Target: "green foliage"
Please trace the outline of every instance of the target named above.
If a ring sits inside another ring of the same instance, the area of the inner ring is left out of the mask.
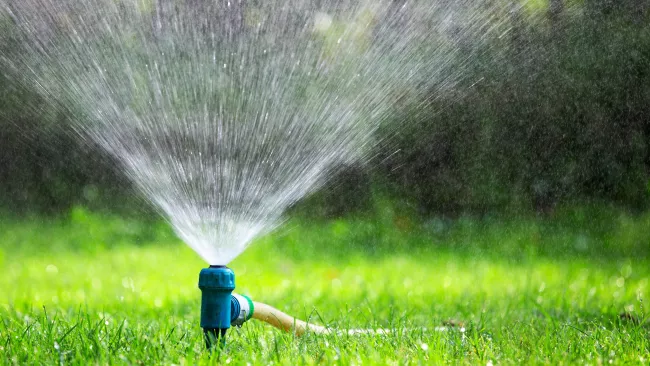
[[[562,218],[553,223],[530,220],[490,221],[467,218],[449,223],[399,223],[398,210],[386,206],[378,219],[336,220],[319,224],[294,220],[284,229],[261,240],[229,266],[237,273],[237,290],[299,317],[335,328],[396,328],[399,332],[383,336],[309,336],[297,339],[254,321],[229,331],[227,348],[221,355],[205,353],[199,325],[200,292],[196,286],[198,271],[205,265],[191,250],[168,235],[169,231],[148,222],[124,220],[75,208],[66,220],[0,221],[0,248],[6,256],[0,272],[0,362],[26,364],[207,363],[254,364],[338,363],[345,364],[429,363],[514,364],[547,363],[645,363],[650,357],[647,308],[650,275],[647,248],[649,218],[628,216],[620,211],[590,208],[560,210]],[[611,248],[637,237],[633,256],[606,255],[607,250],[591,245],[585,250],[570,249],[575,238],[584,235],[589,239],[601,237]],[[463,323],[440,333],[435,327],[451,323]],[[620,218],[606,230],[599,227],[616,217]],[[117,245],[96,245],[114,239]]]

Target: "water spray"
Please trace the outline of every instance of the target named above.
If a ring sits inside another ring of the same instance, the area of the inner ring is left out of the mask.
[[[485,33],[506,34],[513,8],[488,1],[375,0],[369,1],[334,0],[297,2],[285,7],[286,1],[238,2],[153,0],[149,1],[79,0],[0,0],[0,44],[12,45],[0,56],[0,67],[19,83],[31,89],[71,118],[65,118],[82,140],[103,149],[174,228],[175,233],[208,263],[228,263],[242,253],[254,238],[269,232],[278,226],[286,209],[324,184],[331,168],[368,159],[373,136],[402,113],[389,100],[406,107],[415,106],[453,88],[464,75],[468,45],[485,43]],[[224,342],[227,329],[253,317],[298,335],[308,332],[337,333],[341,332],[300,321],[269,306],[232,293],[235,288],[235,273],[223,265],[202,269],[198,280],[202,295],[201,323],[208,347]],[[360,330],[346,333],[380,333],[384,330]],[[42,114],[42,105],[27,106]]]

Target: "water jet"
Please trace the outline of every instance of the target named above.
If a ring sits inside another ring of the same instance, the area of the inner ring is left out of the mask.
[[[43,98],[69,115],[71,128],[82,140],[105,151],[173,228],[180,238],[211,266],[200,271],[199,286],[202,292],[201,323],[208,346],[223,341],[230,326],[240,324],[252,317],[300,334],[309,331],[328,333],[329,329],[299,321],[269,306],[232,293],[235,288],[235,274],[225,266],[243,252],[253,239],[278,227],[287,208],[322,185],[331,169],[366,159],[381,124],[400,115],[395,104],[417,104],[452,88],[462,76],[470,44],[482,42],[488,32],[500,34],[498,17],[509,12],[509,1],[388,0],[260,1],[90,0],[0,0],[0,43],[16,45],[11,54],[0,54],[0,64],[19,82],[37,91]]]

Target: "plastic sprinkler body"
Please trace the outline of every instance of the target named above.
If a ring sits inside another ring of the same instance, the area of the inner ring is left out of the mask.
[[[206,346],[210,349],[215,343],[225,344],[225,336],[226,332],[230,327],[232,319],[232,292],[235,287],[235,279],[234,272],[226,266],[212,266],[201,270],[199,277],[199,282],[198,286],[202,292],[201,311],[201,326],[203,329],[206,342]],[[240,315],[236,312],[235,316]]]

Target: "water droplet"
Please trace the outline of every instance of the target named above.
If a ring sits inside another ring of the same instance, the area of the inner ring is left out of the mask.
[[[58,273],[58,269],[55,265],[51,264],[50,264],[46,266],[46,272],[52,274],[56,274]]]
[[[336,278],[332,280],[331,283],[332,288],[336,290],[336,289],[340,289],[342,287],[342,283],[340,279]]]
[[[122,286],[125,288],[132,289],[133,291],[134,287],[134,282],[132,278],[128,277],[123,277],[122,282]]]
[[[631,265],[627,264],[628,265],[623,266],[621,270],[621,274],[626,278],[630,277],[633,271]]]
[[[325,13],[321,12],[317,12],[314,17],[314,30],[318,32],[324,32],[328,30],[332,24],[332,17],[329,15]]]
[[[624,277],[620,277],[616,279],[616,284],[618,288],[619,286],[619,288],[624,286],[625,284],[625,279]]]

